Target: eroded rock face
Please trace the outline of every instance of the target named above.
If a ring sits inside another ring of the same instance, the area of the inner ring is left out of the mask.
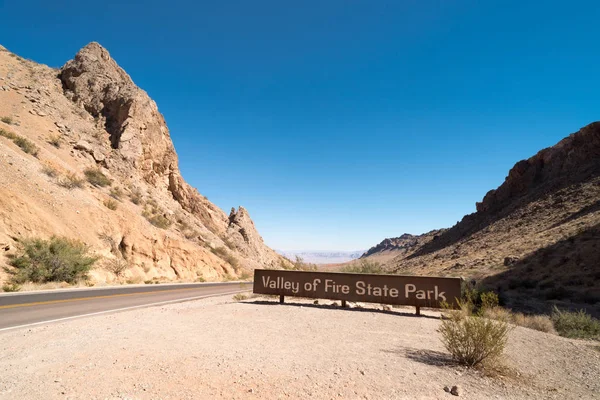
[[[265,245],[246,210],[242,207],[229,217],[184,180],[178,168],[178,160],[167,125],[156,104],[143,90],[136,86],[130,77],[100,44],[93,42],[83,48],[60,69],[57,87],[81,111],[81,119],[70,120],[54,119],[53,123],[63,135],[74,135],[68,126],[78,126],[71,146],[89,163],[93,163],[111,177],[116,184],[140,193],[145,201],[150,201],[162,216],[171,218],[171,228],[157,233],[128,230],[132,223],[124,223],[123,229],[116,229],[113,235],[122,238],[117,256],[123,256],[139,269],[139,275],[145,278],[170,271],[169,278],[191,278],[201,264],[204,277],[211,275],[205,269],[213,262],[216,276],[236,274],[231,267],[210,252],[211,248],[227,245],[244,268],[274,267],[280,265],[281,257]],[[93,129],[81,128],[92,123]],[[171,234],[171,230],[177,231],[179,236]]]
[[[111,148],[119,150],[120,155],[141,171],[145,180],[152,185],[168,184],[168,176],[177,169],[177,157],[163,116],[159,113],[156,103],[142,90],[135,85],[129,76],[111,57],[107,50],[97,43],[93,42],[81,49],[73,60],[68,61],[62,68],[59,75],[62,82],[66,96],[89,112],[93,117],[101,122],[110,136]]]
[[[480,203],[476,204],[478,212],[493,212],[498,211],[510,203],[513,203],[523,196],[533,196],[559,188],[564,185],[576,183],[598,174],[600,170],[600,122],[594,122],[562,140],[554,146],[542,150],[529,159],[520,161],[511,169],[504,183],[496,189],[488,192]]]

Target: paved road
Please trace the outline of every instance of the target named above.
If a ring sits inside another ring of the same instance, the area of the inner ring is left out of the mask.
[[[174,284],[112,287],[108,288],[77,289],[7,294],[0,295],[0,331],[64,320],[85,316],[101,314],[115,311],[190,300],[217,295],[231,294],[251,290],[251,283],[230,282],[226,283]]]

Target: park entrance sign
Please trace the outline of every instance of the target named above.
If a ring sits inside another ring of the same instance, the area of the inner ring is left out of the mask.
[[[420,307],[442,308],[442,304],[446,303],[452,307],[457,307],[457,301],[461,296],[461,279],[436,277],[338,273],[256,269],[254,275],[254,282],[253,291],[258,294],[279,295],[282,303],[285,296],[316,298],[347,301],[379,303],[384,304],[417,306],[417,313]]]

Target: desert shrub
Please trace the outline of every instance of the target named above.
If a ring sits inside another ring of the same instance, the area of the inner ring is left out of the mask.
[[[250,295],[246,293],[238,293],[233,296],[233,300],[238,301],[242,301],[246,300],[250,298]]]
[[[223,258],[229,254],[225,248],[226,247],[218,246],[220,247],[211,248],[211,252],[221,258]]]
[[[51,165],[47,164],[45,164],[42,168],[42,172],[48,176],[52,178],[54,178],[58,177],[59,173],[59,172],[56,168]]]
[[[84,174],[89,183],[93,185],[98,187],[102,187],[109,186],[111,183],[110,179],[105,175],[99,169],[93,168],[89,168],[84,171]]]
[[[149,214],[143,213],[143,216],[153,225],[157,227],[162,229],[166,229],[169,228],[172,223],[168,218],[162,215],[158,214]]]
[[[512,320],[514,324],[531,329],[543,332],[550,333],[555,333],[552,321],[547,315],[527,315],[520,313],[515,313]]]
[[[498,321],[479,316],[469,316],[470,311],[461,309],[449,311],[447,319],[442,320],[440,327],[438,331],[441,335],[441,340],[443,344],[457,362],[470,367],[474,367],[485,361],[492,362],[496,360],[503,352],[506,345],[511,326],[505,321]]]
[[[118,208],[118,202],[113,199],[106,199],[108,200],[104,201],[104,205],[109,209],[114,211],[115,210]]]
[[[170,227],[172,223],[172,221],[164,215],[164,213],[158,206],[155,200],[149,199],[144,210],[142,214],[151,224],[157,227],[162,229],[166,229]]]
[[[385,272],[381,264],[377,262],[364,259],[357,262],[353,262],[341,269],[344,272],[352,273],[373,274],[384,274]]]
[[[141,190],[138,188],[134,188],[136,189],[132,189],[129,197],[130,197],[131,202],[136,205],[138,205],[142,203],[143,197]]]
[[[48,139],[48,143],[52,145],[52,146],[56,148],[60,148],[61,144],[61,136],[59,135],[50,135]]]
[[[1,121],[9,125],[14,123],[14,120],[9,116],[3,116],[5,117],[1,117],[0,120]]]
[[[594,318],[583,310],[576,312],[563,311],[555,307],[552,314],[551,318],[555,328],[559,335],[571,338],[596,339],[600,340],[600,320]]]
[[[237,258],[231,254],[227,254],[224,258],[224,260],[230,264],[234,269],[237,269],[239,266],[239,262]]]
[[[39,149],[34,143],[27,139],[23,137],[18,136],[12,140],[19,147],[26,153],[33,155],[35,157],[37,157],[39,150]]]
[[[556,333],[551,320],[547,315],[527,315],[520,313],[512,313],[511,311],[501,307],[494,307],[483,310],[483,316],[491,319],[508,322],[512,324],[539,331],[549,333]]]
[[[21,290],[21,286],[15,283],[4,283],[2,287],[2,291],[7,292],[17,292]]]
[[[8,139],[13,140],[18,136],[12,132],[5,130],[0,128],[0,136],[2,136]]]
[[[482,310],[491,309],[497,307],[499,304],[499,299],[497,294],[491,291],[486,291],[488,292],[482,292],[479,297],[480,301],[480,307]]]
[[[113,273],[118,279],[129,267],[129,265],[125,260],[117,258],[112,260],[108,261],[105,266],[105,269]]]
[[[195,239],[199,237],[200,235],[200,233],[198,231],[194,230],[187,230],[183,232],[185,238],[189,240]]]
[[[11,279],[13,283],[19,284],[29,281],[36,283],[45,283],[50,281],[73,283],[87,278],[87,274],[97,259],[88,255],[88,248],[83,242],[55,236],[47,240],[41,239],[26,239],[21,242],[21,254],[9,262],[13,269],[7,269],[8,273],[12,275]]]
[[[58,184],[63,187],[69,189],[77,188],[81,188],[83,187],[85,182],[83,179],[72,173],[67,173],[66,175],[58,180]]]
[[[117,200],[120,200],[122,195],[123,195],[123,191],[118,187],[115,187],[111,188],[109,195],[113,198]]]

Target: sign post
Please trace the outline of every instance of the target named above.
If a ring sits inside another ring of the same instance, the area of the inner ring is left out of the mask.
[[[458,306],[458,301],[461,295],[461,278],[387,275],[315,272],[307,271],[272,270],[257,269],[254,273],[253,292],[258,294],[279,295],[281,304],[286,296],[316,298],[336,300],[341,300],[343,306],[349,301],[399,305],[416,306],[416,315],[420,315],[420,307],[439,308],[446,306],[454,308]]]

